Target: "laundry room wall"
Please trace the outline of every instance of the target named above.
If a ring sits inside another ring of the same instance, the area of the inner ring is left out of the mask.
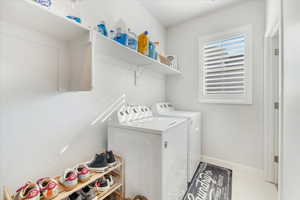
[[[168,77],[166,90],[167,100],[172,102],[177,107],[184,110],[201,111],[203,114],[203,136],[204,156],[215,158],[252,167],[261,171],[263,168],[263,138],[263,55],[263,43],[265,14],[264,1],[254,1],[236,5],[205,16],[190,20],[180,25],[174,26],[168,29],[167,38],[167,49],[169,54],[178,56],[179,67],[183,70],[183,77]],[[236,28],[248,24],[252,24],[253,30],[253,105],[202,104],[198,102],[198,95],[199,49],[198,42],[200,37]]]
[[[126,63],[96,54],[94,76],[95,80],[94,89],[89,92],[57,92],[58,73],[57,60],[60,55],[58,49],[63,48],[62,44],[55,39],[29,29],[2,22],[0,24],[0,158],[0,188],[5,185],[14,191],[19,186],[29,180],[36,180],[44,176],[51,176],[60,175],[65,168],[73,167],[76,163],[86,161],[96,153],[106,149],[107,131],[107,125],[99,123],[92,127],[91,122],[124,93],[127,97],[128,102],[151,105],[155,102],[165,100],[165,81],[162,76],[145,70],[138,79],[137,86],[134,85],[134,76],[133,67]],[[104,19],[108,24],[112,24],[121,17],[133,31],[140,33],[145,30],[149,30],[152,40],[161,41],[163,49],[165,43],[166,31],[162,25],[135,0],[91,0],[83,1],[82,16],[85,25],[94,25]],[[53,5],[58,12],[65,13],[66,1],[56,0]],[[64,64],[69,62],[65,59]]]
[[[300,108],[299,104],[300,94],[299,82],[300,67],[299,69],[300,61],[299,57],[300,45],[300,41],[299,37],[300,33],[300,14],[299,10],[300,4],[300,0],[285,0],[283,3],[283,73],[282,77],[283,91],[282,101],[283,111],[283,122],[281,138],[280,172],[279,181],[280,200],[298,200],[300,197],[299,183],[300,175],[299,171],[300,167],[300,163],[299,156],[300,152],[299,143],[300,139],[299,128]]]

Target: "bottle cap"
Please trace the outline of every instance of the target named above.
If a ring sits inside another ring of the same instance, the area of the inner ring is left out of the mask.
[[[147,35],[148,35],[148,31],[145,31],[144,34]]]

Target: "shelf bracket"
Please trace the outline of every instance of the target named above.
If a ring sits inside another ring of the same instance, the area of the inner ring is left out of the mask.
[[[143,67],[138,66],[134,72],[134,85],[137,86],[137,80],[140,76],[141,78],[141,76],[143,72]]]

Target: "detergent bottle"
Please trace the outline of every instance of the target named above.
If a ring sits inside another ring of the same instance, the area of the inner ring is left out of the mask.
[[[98,29],[98,33],[99,32],[105,36],[107,37],[108,35],[108,33],[105,22],[103,21],[102,21],[97,25]]]
[[[149,54],[149,44],[148,31],[145,31],[145,32],[139,35],[138,38],[138,52],[139,52],[144,55],[148,56]]]
[[[116,34],[114,40],[118,42],[123,45],[127,46],[128,44],[128,36],[126,24],[121,18],[116,24],[114,30],[115,28]]]
[[[155,55],[156,51],[155,49],[156,49],[155,43],[154,43],[150,41],[149,44],[149,51],[148,56],[151,58],[155,59]]]

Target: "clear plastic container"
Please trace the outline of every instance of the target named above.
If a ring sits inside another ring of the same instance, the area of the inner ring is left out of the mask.
[[[138,42],[137,41],[137,37],[136,33],[132,32],[129,28],[128,30],[128,42],[127,46],[132,49],[137,50],[137,46]]]
[[[47,7],[51,7],[52,3],[52,1],[50,0],[35,0],[36,2],[42,5]]]
[[[109,38],[113,40],[116,36],[116,34],[114,30],[110,30],[109,37]]]

